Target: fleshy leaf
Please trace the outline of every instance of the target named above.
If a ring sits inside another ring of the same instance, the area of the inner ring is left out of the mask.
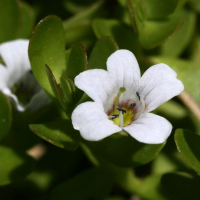
[[[9,132],[11,125],[12,115],[11,111],[11,107],[10,103],[5,95],[0,92],[0,103],[1,107],[0,112],[0,140],[5,137],[8,132]]]
[[[189,130],[183,129],[177,129],[175,133],[175,140],[177,148],[179,152],[183,158],[196,172],[200,173],[200,153],[199,155],[200,149],[200,136],[196,134]]]
[[[144,0],[139,2],[144,5],[142,5],[142,6],[144,10],[145,16],[149,19],[156,19],[163,18],[173,13],[177,5],[177,0],[169,0],[165,1],[155,0],[148,1],[150,0]]]
[[[77,44],[72,47],[71,52],[69,56],[69,59],[67,65],[67,77],[71,78],[72,80],[80,73],[86,70],[87,70],[88,65],[87,58],[87,54],[85,48],[81,45]]]
[[[98,38],[102,37],[103,36],[109,36],[113,38],[119,46],[120,49],[128,49],[134,52],[135,55],[140,49],[139,45],[138,44],[137,37],[129,27],[117,20],[113,19],[107,20],[109,19],[94,19],[92,25],[95,33]]]
[[[91,69],[97,68],[98,69],[107,69],[106,62],[109,56],[118,49],[118,47],[114,40],[110,37],[104,36],[106,37],[102,37],[96,42],[95,46],[94,46],[89,58],[88,68]]]
[[[103,141],[95,142],[87,142],[87,144],[95,155],[99,156],[109,162],[110,162],[115,165],[123,167],[135,167],[146,164],[156,158],[159,153],[162,149],[164,147],[165,143],[159,144],[147,144],[141,143],[137,141],[133,138],[129,136],[118,136],[115,138],[109,137],[102,140]]]
[[[66,77],[61,77],[60,82],[60,89],[63,95],[63,99],[65,104],[68,105],[72,105],[73,101],[74,91],[70,84],[69,79],[65,78]]]
[[[30,41],[29,48],[29,57],[34,75],[41,86],[50,96],[53,96],[53,92],[49,83],[48,78],[45,71],[45,64],[47,64],[51,69],[54,75],[56,80],[59,80],[62,75],[66,69],[66,57],[65,48],[64,31],[61,19],[56,16],[52,15],[47,17],[40,21],[34,30]]]
[[[57,83],[57,82],[50,68],[46,65],[45,64],[45,68],[47,76],[53,92],[56,98],[60,103],[65,110],[66,110],[66,108],[64,102],[63,97],[58,84]]]
[[[0,184],[1,186],[4,185],[11,183],[11,182],[24,179],[29,173],[33,170],[35,163],[34,159],[23,152],[19,152],[9,147],[4,146],[0,146],[0,166],[1,164],[0,173]]]
[[[147,49],[150,49],[160,45],[161,44],[178,31],[182,25],[182,22],[180,18],[178,17],[174,18],[173,17],[165,19],[154,21],[145,21],[139,31],[139,40],[142,46]]]
[[[0,3],[0,11],[1,15],[0,22],[0,43],[4,42],[5,41],[11,40],[16,38],[17,32],[20,22],[20,10],[18,1],[14,0],[1,0]]]
[[[78,43],[83,45],[87,48],[91,46],[95,41],[95,36],[92,30],[91,24],[91,20],[95,17],[101,16],[105,15],[103,10],[102,7],[104,0],[99,0],[94,4],[81,12],[78,13],[71,18],[63,22],[64,29],[65,31],[65,35],[66,45],[72,47],[70,46],[75,44],[73,43]]]
[[[199,199],[200,193],[199,187],[200,181],[199,177],[186,173],[166,173],[168,174],[164,174],[161,180],[161,184],[163,189],[169,194],[168,199],[177,200]]]
[[[81,138],[79,132],[73,129],[73,127],[71,121],[67,120],[58,120],[60,121],[56,121],[43,124],[33,124],[29,125],[30,129],[37,135],[50,143],[61,148],[63,148],[67,150],[74,150],[78,147]]]
[[[72,178],[62,183],[54,188],[51,194],[51,200],[58,200],[56,199],[63,200],[69,199],[78,200],[86,200],[91,199],[100,200],[105,199],[105,198],[110,192],[113,183],[112,178],[102,171],[97,168],[92,168],[80,174],[79,174]]]
[[[192,38],[194,31],[196,19],[195,13],[189,10],[184,9],[179,11],[181,16],[182,16],[184,22],[180,29],[174,36],[164,43],[161,47],[161,54],[165,56],[179,56],[187,46],[190,41]]]
[[[23,2],[20,1],[19,3],[21,4],[21,8],[20,12],[21,16],[19,30],[17,33],[17,38],[25,38],[30,37],[30,35],[34,27],[35,19],[35,14],[32,8],[33,7],[30,7],[27,3]]]

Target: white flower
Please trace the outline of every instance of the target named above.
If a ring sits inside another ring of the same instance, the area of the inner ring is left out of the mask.
[[[28,56],[28,47],[29,41],[20,39],[18,40],[6,42],[0,45],[0,91],[12,100],[16,107],[20,111],[24,111],[25,109],[29,109],[33,111],[38,109],[46,104],[50,102],[50,100],[43,90],[41,88],[35,79],[32,73]],[[18,95],[22,101],[18,100]]]
[[[118,50],[109,57],[107,61],[107,71],[100,69],[96,69],[88,70],[79,74],[75,79],[75,85],[86,93],[90,97],[95,101],[93,102],[86,102],[81,104],[76,107],[72,114],[72,122],[75,129],[80,131],[80,133],[85,140],[97,141],[118,132],[124,130],[137,140],[144,143],[154,144],[163,143],[171,133],[172,125],[164,118],[155,114],[149,113],[156,108],[173,97],[179,94],[183,91],[184,87],[181,81],[176,78],[177,75],[175,71],[165,64],[158,64],[151,67],[140,78],[140,70],[135,56],[129,50]]]

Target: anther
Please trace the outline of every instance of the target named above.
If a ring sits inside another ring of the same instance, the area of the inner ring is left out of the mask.
[[[122,111],[122,114],[126,113],[126,110],[123,109],[119,107],[116,107],[117,110]]]
[[[135,107],[136,105],[136,103],[131,103],[130,106]]]
[[[112,114],[114,115],[107,117],[113,119],[114,119],[119,117],[120,116],[116,114]]]
[[[140,102],[140,96],[138,91],[137,90],[136,94]]]

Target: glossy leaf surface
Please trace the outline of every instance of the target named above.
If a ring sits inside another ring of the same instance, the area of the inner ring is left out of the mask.
[[[53,92],[49,83],[48,78],[45,71],[45,64],[47,64],[51,69],[54,75],[56,80],[59,80],[62,75],[66,69],[66,63],[64,32],[61,19],[56,16],[52,15],[47,17],[40,21],[34,30],[31,39],[29,47],[29,57],[34,75],[41,86],[50,96],[53,96]]]
[[[30,129],[37,135],[50,143],[61,148],[63,148],[67,150],[75,150],[78,146],[80,142],[80,135],[78,131],[74,130],[72,125],[71,121],[67,120],[59,120],[61,121],[56,121],[48,123],[42,124],[33,124],[29,125]]]

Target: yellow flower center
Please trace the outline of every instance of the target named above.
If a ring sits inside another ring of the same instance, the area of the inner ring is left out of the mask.
[[[123,127],[129,125],[134,119],[134,114],[133,107],[130,106],[129,108],[124,107],[120,107],[124,110],[126,110],[126,113],[123,114]],[[111,119],[114,123],[115,124],[119,126],[120,124],[120,117],[114,119],[110,118],[110,121]],[[111,115],[120,115],[120,111],[116,110],[118,111],[114,111],[109,115],[113,116]]]

